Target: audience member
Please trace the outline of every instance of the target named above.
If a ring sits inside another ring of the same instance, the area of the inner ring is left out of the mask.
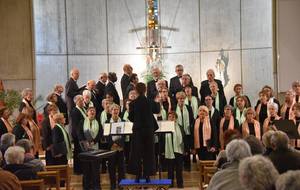
[[[277,178],[276,185],[276,190],[299,190],[300,188],[300,171],[298,170],[296,171],[287,171],[287,172],[282,174]]]

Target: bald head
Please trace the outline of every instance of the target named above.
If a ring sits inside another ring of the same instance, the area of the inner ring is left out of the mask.
[[[71,72],[70,70],[70,75],[72,79],[77,80],[78,80],[79,76],[79,74],[80,74],[78,69],[76,68],[72,68]]]
[[[90,80],[87,82],[87,86],[86,86],[88,90],[92,90],[95,89],[96,83],[94,80]]]

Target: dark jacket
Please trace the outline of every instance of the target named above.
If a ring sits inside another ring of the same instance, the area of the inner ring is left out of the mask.
[[[140,95],[140,96],[129,104],[129,120],[134,123],[133,124],[133,130],[140,130],[144,128],[153,129],[154,131],[159,128],[158,127],[157,123],[153,115],[153,113],[159,113],[160,111],[160,105],[142,95]]]
[[[42,146],[43,150],[45,150],[50,146],[52,145],[52,134],[50,122],[49,117],[48,117],[44,118],[44,119],[41,124],[42,126]]]
[[[107,86],[100,81],[99,80],[96,84],[96,87],[95,87],[97,91],[98,97],[100,102],[102,102],[102,100],[104,99],[105,91],[105,87]]]
[[[152,80],[148,82],[147,85],[147,98],[149,98],[153,100],[154,100],[156,95],[157,95],[158,91],[157,92],[156,84],[157,80]],[[168,86],[168,85],[167,81],[165,81],[166,85],[167,88]]]
[[[19,180],[30,180],[35,179],[37,178],[37,174],[33,167],[23,164],[8,164],[2,169],[9,171],[18,177]]]
[[[29,138],[26,132],[22,126],[18,124],[13,128],[13,133],[15,136],[15,138],[16,142],[21,139],[29,139]]]
[[[122,78],[121,79],[121,84],[122,96],[124,100],[125,98],[125,96],[127,87],[130,83],[130,78],[127,74],[123,74]]]
[[[201,99],[201,103],[203,106],[205,102],[205,98],[206,96],[211,94],[210,87],[209,89],[209,84],[208,80],[203,81],[201,82],[200,95]],[[219,89],[219,93],[224,95],[224,89],[221,81],[217,79],[215,79],[215,81],[217,84]]]
[[[225,95],[219,92],[219,110],[218,110],[221,116],[223,116],[224,111],[224,107],[227,105],[227,101],[225,96],[223,96]],[[214,97],[213,99],[214,99],[213,105],[216,109],[215,102],[216,104]]]
[[[79,138],[78,137],[79,131],[81,127],[80,128],[80,124],[84,119],[84,118],[81,113],[78,109],[77,107],[74,107],[71,113],[72,125],[72,137],[75,139]]]
[[[31,103],[32,102],[30,102],[25,99],[25,100],[33,110],[33,119],[35,122],[36,123],[37,123],[37,119],[36,110],[35,109]],[[20,103],[19,110],[19,112],[22,112],[23,108],[27,106],[26,105],[23,101]]]
[[[61,95],[56,94],[57,98],[57,102],[56,104],[61,114],[62,113],[63,113],[66,120],[66,124],[68,124],[68,112],[67,105],[65,101],[62,97]]]
[[[169,91],[174,101],[175,99],[176,101],[176,93],[182,91],[182,86],[180,80],[181,79],[177,76],[176,76],[170,79],[170,86]]]
[[[73,100],[76,95],[80,94],[80,90],[76,82],[77,81],[74,81],[71,77],[67,82],[65,86],[65,98],[67,106],[69,112],[71,112],[71,111],[75,106],[74,100]]]
[[[65,142],[63,133],[60,128],[56,125],[52,130],[52,139],[53,145],[52,152],[53,156],[56,156],[60,154],[65,155],[67,155],[67,147],[69,145]]]
[[[105,90],[105,94],[110,93],[112,94],[114,101],[113,99],[114,103],[115,103],[119,105],[120,105],[120,98],[115,86],[114,83],[110,82],[108,82],[108,84],[106,86]]]

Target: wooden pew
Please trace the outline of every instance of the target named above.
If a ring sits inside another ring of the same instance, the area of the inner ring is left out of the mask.
[[[37,180],[24,180],[22,181],[21,179],[20,183],[22,188],[22,190],[45,190],[44,185],[44,181],[43,179],[39,179]]]
[[[38,172],[37,174],[38,178],[42,179],[44,180],[44,184],[45,186],[50,188],[50,189],[55,186],[56,190],[60,190],[60,172],[58,171],[41,171],[43,172]]]
[[[49,166],[46,166],[46,171],[57,171],[59,172],[60,180],[60,181],[64,181],[65,182],[66,190],[70,190],[71,188],[70,189],[71,176],[70,167],[67,165],[53,165]]]
[[[200,182],[199,184],[200,190],[204,190],[203,186],[205,185],[204,180],[205,178],[204,167],[213,167],[215,162],[215,160],[199,160],[199,164],[200,178]]]

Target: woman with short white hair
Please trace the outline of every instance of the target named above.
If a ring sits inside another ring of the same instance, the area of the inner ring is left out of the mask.
[[[263,126],[263,131],[264,133],[268,131],[274,129],[272,130],[276,129],[274,127],[274,122],[275,120],[279,120],[282,118],[280,117],[279,117],[277,113],[278,113],[278,105],[276,103],[272,102],[267,104],[268,116],[264,121]]]
[[[276,169],[270,160],[260,155],[256,155],[256,156],[249,157],[242,160],[239,166],[239,178],[241,185],[245,188],[243,189],[252,190],[272,190],[274,189],[276,180],[279,175],[278,171]]]

